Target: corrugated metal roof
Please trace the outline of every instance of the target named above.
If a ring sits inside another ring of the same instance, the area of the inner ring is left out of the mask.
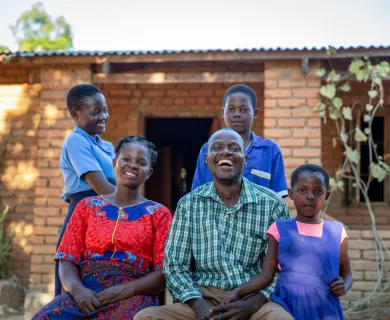
[[[159,50],[137,51],[51,51],[29,52],[0,52],[0,54],[7,55],[14,57],[34,57],[57,56],[98,56],[115,55],[120,56],[143,55],[184,54],[189,53],[223,53],[256,52],[287,52],[292,51],[297,52],[324,51],[329,48],[323,47],[318,48],[316,47],[309,48],[305,47],[301,48],[284,48],[278,47],[276,48],[246,48],[242,49],[238,48],[233,50],[216,49],[188,50]],[[338,47],[334,49],[337,51],[370,50],[378,49],[379,50],[390,49],[390,45],[386,46],[360,46]]]

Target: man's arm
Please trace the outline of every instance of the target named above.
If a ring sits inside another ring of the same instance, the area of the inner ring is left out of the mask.
[[[271,213],[272,218],[270,222],[268,227],[270,227],[272,223],[276,222],[277,219],[290,219],[290,213],[288,208],[284,200],[280,198],[278,198],[273,208],[272,215]],[[262,290],[260,292],[264,294],[267,299],[269,300],[274,290],[279,278],[279,274],[277,271],[274,276],[271,284]],[[267,252],[268,250],[268,245],[267,247]],[[266,251],[265,254],[267,253]]]
[[[270,189],[274,191],[282,197],[286,197],[288,194],[288,190],[287,183],[285,175],[285,170],[284,163],[281,151],[278,145],[274,146],[272,161],[271,174]]]
[[[174,300],[175,301],[179,301],[183,303],[192,299],[203,298],[198,286],[193,281],[191,277],[191,261],[192,257],[191,246],[191,235],[188,215],[192,213],[188,212],[187,211],[186,205],[183,199],[179,201],[172,223],[166,244],[164,262],[163,273],[166,278],[167,286]]]
[[[192,185],[191,191],[195,190],[198,187],[206,183],[205,176],[205,171],[207,170],[207,166],[205,162],[205,156],[207,149],[207,145],[206,143],[201,149],[198,156],[197,163]]]

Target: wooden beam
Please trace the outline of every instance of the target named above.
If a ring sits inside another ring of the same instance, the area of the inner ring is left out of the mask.
[[[101,73],[93,75],[93,83],[133,83],[131,84],[142,83],[158,84],[167,83],[210,83],[225,82],[229,83],[246,82],[264,82],[264,77],[263,73],[257,72],[210,72],[188,73],[168,73],[158,72],[156,73],[127,73],[107,74]]]

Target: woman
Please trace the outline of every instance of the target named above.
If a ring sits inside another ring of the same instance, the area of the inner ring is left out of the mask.
[[[73,87],[67,94],[67,108],[76,125],[73,132],[65,139],[62,149],[59,165],[64,181],[65,191],[61,198],[69,204],[69,209],[60,232],[57,248],[60,243],[67,224],[69,221],[78,202],[86,197],[112,193],[115,188],[115,175],[112,163],[115,155],[112,143],[105,141],[100,138],[100,134],[104,133],[107,120],[109,116],[105,99],[100,89],[95,86],[88,84],[81,84]],[[55,279],[55,296],[61,294],[61,284],[58,273],[58,262],[56,262]]]
[[[59,260],[59,271],[61,280],[67,292],[58,296],[35,315],[33,319],[96,319],[132,319],[136,312],[149,306],[158,305],[157,294],[165,288],[165,280],[161,272],[164,256],[164,247],[172,217],[170,211],[162,205],[144,198],[140,193],[140,187],[152,174],[152,167],[158,157],[154,145],[141,136],[128,136],[120,141],[115,149],[116,155],[114,166],[117,183],[115,190],[112,194],[89,197],[79,202],[70,220],[56,254],[56,260]]]

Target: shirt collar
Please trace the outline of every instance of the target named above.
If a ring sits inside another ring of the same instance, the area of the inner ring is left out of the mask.
[[[95,143],[95,144],[102,145],[102,140],[98,134],[93,135],[95,136],[90,135],[84,130],[81,128],[77,126],[74,127],[74,132],[76,132],[85,136]]]
[[[251,133],[251,138],[252,142],[251,146],[254,147],[261,147],[267,145],[267,143],[266,139],[263,138],[256,135],[252,132]]]
[[[253,203],[257,201],[257,199],[255,195],[255,190],[251,189],[249,180],[247,180],[243,175],[242,177],[242,186],[238,203],[245,204],[249,203]],[[206,184],[205,184],[203,188],[197,192],[199,196],[208,198],[212,198],[212,199],[220,202],[221,201],[216,190],[214,182],[210,182]]]

